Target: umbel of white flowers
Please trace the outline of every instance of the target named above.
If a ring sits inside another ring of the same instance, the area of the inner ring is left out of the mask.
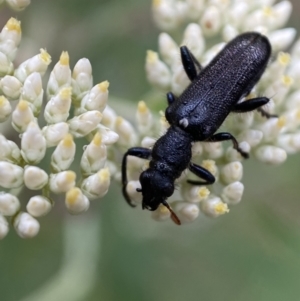
[[[107,103],[109,82],[105,81],[93,86],[92,68],[89,60],[84,58],[79,60],[72,71],[69,66],[69,56],[67,52],[62,53],[58,63],[54,67],[50,74],[45,93],[42,84],[42,77],[45,73],[51,61],[50,55],[43,49],[36,55],[15,67],[13,63],[21,40],[21,31],[20,22],[12,17],[5,25],[0,34],[0,188],[0,238],[4,238],[9,229],[7,218],[9,216],[17,232],[23,238],[34,237],[39,231],[40,225],[36,218],[40,217],[48,213],[54,205],[57,194],[65,194],[65,204],[69,212],[73,214],[78,214],[87,210],[90,204],[90,200],[99,199],[107,193],[110,183],[110,174],[113,167],[109,167],[107,147],[117,141],[119,135],[105,125],[105,115],[104,111]],[[81,152],[80,166],[81,172],[81,179],[77,179],[79,173],[70,169],[75,157],[76,152]],[[25,188],[36,192],[35,196],[26,201],[20,192]],[[77,147],[74,138],[87,137],[87,144],[83,150]],[[50,147],[54,148],[50,161],[50,174],[44,160],[47,151]],[[44,121],[46,125],[41,128],[37,118],[43,113]],[[20,207],[27,202],[26,211]],[[15,142],[6,137],[14,137]],[[42,110],[45,99],[45,108]]]
[[[250,98],[263,95],[271,98],[266,110],[280,117],[265,119],[258,112],[229,116],[221,129],[235,134],[242,149],[263,163],[274,165],[282,164],[289,154],[299,153],[300,149],[300,72],[300,40],[295,42],[290,53],[283,52],[294,40],[296,33],[295,28],[282,28],[286,23],[293,9],[289,1],[282,1],[276,4],[271,0],[245,0],[241,1],[205,0],[200,1],[194,0],[179,1],[175,0],[154,0],[152,6],[153,16],[156,23],[163,31],[158,38],[158,53],[151,50],[147,52],[145,68],[148,81],[161,93],[170,91],[179,96],[189,83],[179,58],[179,45],[186,45],[200,62],[204,66],[224,47],[225,43],[242,32],[249,31],[261,32],[269,38],[273,48],[272,59],[264,75],[248,97]],[[216,178],[216,184],[208,186],[193,186],[186,183],[186,179],[193,176],[188,171],[181,176],[176,183],[177,191],[170,200],[171,206],[183,223],[194,221],[201,212],[210,217],[217,217],[229,211],[229,206],[237,204],[241,201],[244,190],[242,157],[231,146],[227,147],[225,143],[208,143],[198,142],[193,145],[193,161],[209,170]],[[149,109],[144,102],[140,102],[137,111],[137,131],[127,124],[127,139],[120,138],[128,148],[135,145],[151,148],[159,135],[163,134],[168,126],[163,115],[158,130]],[[147,167],[147,163],[140,159],[131,157],[128,162],[128,176],[130,180],[127,186],[128,195],[137,203],[141,203],[141,193],[136,192],[136,188],[140,188],[138,177],[141,170]],[[162,205],[152,215],[155,220],[170,220],[170,212]],[[176,31],[184,33],[182,39],[178,44],[168,31],[175,35]],[[221,41],[216,44],[211,43],[217,39]]]

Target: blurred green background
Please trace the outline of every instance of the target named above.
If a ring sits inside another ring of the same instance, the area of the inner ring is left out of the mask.
[[[27,301],[74,300],[95,301],[136,300],[151,301],[155,300],[216,301],[239,300],[287,301],[300,300],[300,189],[299,180],[300,155],[290,157],[284,165],[279,167],[269,167],[259,164],[252,158],[244,164],[245,193],[242,202],[237,206],[231,208],[231,213],[214,220],[202,217],[190,225],[176,227],[171,222],[161,223],[154,222],[149,216],[149,212],[140,209],[132,210],[124,201],[118,186],[113,187],[105,198],[92,204],[88,212],[80,216],[67,215],[63,204],[58,203],[49,215],[40,219],[41,230],[38,236],[31,240],[24,240],[18,237],[12,228],[9,234],[0,244],[0,301]],[[147,49],[157,49],[157,36],[159,32],[151,20],[151,0],[146,0],[50,0],[38,0],[33,2],[24,12],[16,13],[4,7],[0,13],[1,29],[10,16],[15,16],[22,21],[23,36],[18,58],[20,62],[37,53],[42,46],[52,55],[52,66],[56,63],[63,49],[69,52],[72,68],[79,58],[86,57],[92,62],[95,83],[110,80],[110,95],[131,100],[135,105],[149,89],[144,72],[145,53]],[[290,26],[300,28],[300,3],[295,0]]]

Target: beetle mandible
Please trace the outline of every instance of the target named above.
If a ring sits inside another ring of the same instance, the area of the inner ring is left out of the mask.
[[[267,38],[259,33],[253,32],[247,32],[236,37],[225,46],[204,69],[185,45],[180,48],[181,58],[184,69],[191,82],[179,97],[175,97],[171,92],[167,93],[168,106],[165,112],[165,116],[170,125],[166,133],[157,140],[152,150],[140,147],[130,148],[124,155],[122,163],[122,175],[123,195],[130,206],[135,207],[126,191],[127,181],[127,156],[133,156],[145,159],[150,159],[149,168],[142,172],[139,179],[141,187],[136,190],[142,193],[142,207],[152,211],[156,210],[161,203],[169,209],[173,221],[177,224],[181,224],[179,219],[166,201],[174,192],[174,182],[186,168],[204,181],[187,181],[193,185],[211,184],[215,182],[214,176],[206,169],[191,162],[192,155],[191,151],[192,143],[198,141],[216,142],[228,140],[232,141],[234,148],[246,159],[249,154],[240,149],[237,141],[234,136],[227,132],[215,133],[221,125],[230,112],[245,113],[256,109],[268,118],[274,116],[264,111],[261,107],[269,102],[269,97],[256,97],[240,103],[240,100],[247,96],[263,74],[268,63],[271,53],[271,46]]]

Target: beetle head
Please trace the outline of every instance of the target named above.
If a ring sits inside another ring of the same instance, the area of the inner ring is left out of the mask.
[[[142,206],[143,209],[147,209],[151,211],[155,211],[161,203],[162,204],[167,207],[170,212],[172,220],[179,225],[182,223],[180,221],[169,205],[165,200],[172,195],[174,191],[174,182],[167,176],[157,171],[151,169],[147,169],[149,170],[144,171],[140,176],[141,189],[137,189],[137,191],[142,192],[143,197]]]

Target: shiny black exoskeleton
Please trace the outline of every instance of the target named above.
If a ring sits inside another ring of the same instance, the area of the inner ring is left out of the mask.
[[[134,206],[126,190],[127,182],[126,168],[127,164],[127,156],[134,156],[145,159],[151,159],[148,169],[141,173],[140,177],[141,189],[136,189],[143,195],[142,207],[154,211],[161,203],[170,210],[171,217],[176,224],[180,224],[180,220],[172,210],[166,200],[174,191],[174,182],[186,168],[205,181],[187,181],[194,185],[204,184],[212,184],[215,180],[214,176],[206,169],[191,162],[191,151],[192,143],[196,141],[214,142],[228,140],[233,141],[233,146],[245,159],[249,155],[239,148],[237,140],[228,132],[215,133],[221,125],[230,112],[247,112],[257,109],[266,117],[273,117],[260,107],[269,102],[267,97],[259,97],[240,102],[241,99],[248,95],[263,73],[268,63],[271,53],[271,45],[266,37],[256,32],[250,32],[239,35],[226,45],[214,59],[204,69],[185,45],[180,48],[182,62],[185,72],[192,82],[177,99],[171,92],[167,94],[168,105],[165,114],[170,126],[165,135],[158,139],[152,150],[140,147],[130,148],[124,155],[122,165],[122,174],[123,194],[128,204]]]

